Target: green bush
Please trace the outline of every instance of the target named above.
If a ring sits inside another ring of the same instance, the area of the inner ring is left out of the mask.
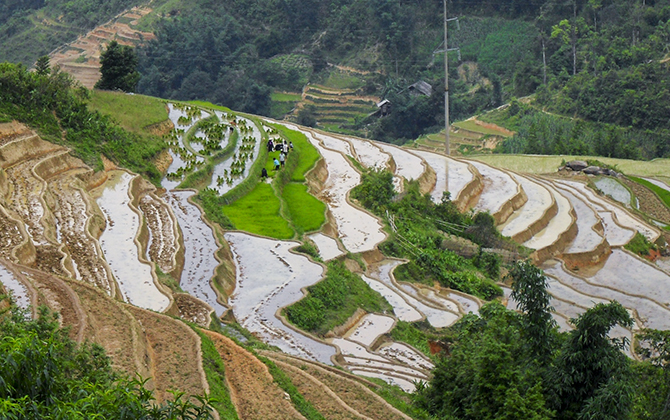
[[[68,330],[60,329],[56,315],[42,307],[38,320],[27,320],[18,308],[12,308],[12,315],[4,318],[0,324],[0,411],[2,418],[15,419],[32,419],[41,418],[74,419],[106,418],[113,419],[212,419],[208,398],[196,397],[200,401],[197,405],[180,393],[175,393],[173,398],[157,406],[151,392],[144,387],[146,381],[139,379],[131,380],[122,376],[111,368],[110,360],[101,346],[91,343],[77,344],[69,338]]]
[[[298,302],[286,308],[285,312],[289,321],[302,329],[319,335],[323,335],[333,328],[342,324],[359,308],[369,312],[380,312],[393,310],[383,297],[373,290],[357,275],[347,270],[343,263],[335,261],[329,263],[326,278],[320,282],[307,288],[309,294]]]

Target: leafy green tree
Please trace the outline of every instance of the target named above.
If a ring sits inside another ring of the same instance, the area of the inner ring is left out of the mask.
[[[544,364],[548,363],[556,341],[554,331],[556,324],[552,317],[551,296],[547,290],[547,279],[543,272],[529,261],[515,263],[509,271],[508,277],[512,282],[512,292],[511,296],[516,302],[522,313],[522,321],[524,337],[534,358]]]
[[[138,59],[133,48],[129,46],[123,46],[114,41],[112,41],[101,55],[101,79],[96,83],[95,88],[106,90],[121,90],[125,92],[134,92],[141,75],[137,72]]]
[[[453,327],[455,333],[449,355],[439,359],[429,385],[418,390],[415,399],[417,404],[439,418],[468,419],[531,419],[538,420],[552,418],[552,413],[546,405],[540,373],[534,364],[528,363],[524,356],[522,322],[520,315],[506,309],[496,301],[482,306],[479,316],[467,315]]]
[[[636,336],[640,344],[636,350],[648,363],[637,364],[634,366],[636,389],[635,402],[633,413],[634,418],[647,420],[658,419],[670,419],[670,331],[646,329]]]
[[[372,169],[363,173],[361,177],[361,183],[352,190],[351,196],[359,201],[364,207],[372,210],[378,214],[389,205],[395,194],[393,183],[393,174],[387,170],[377,169]]]
[[[49,75],[51,71],[50,65],[50,61],[49,57],[45,55],[45,56],[40,57],[37,61],[35,65],[35,70],[38,75],[45,76]]]
[[[570,332],[555,362],[555,366],[550,376],[550,383],[555,387],[557,419],[622,419],[627,417],[631,409],[633,393],[632,374],[629,360],[622,350],[628,344],[625,339],[609,339],[608,334],[615,325],[630,327],[633,322],[628,312],[620,303],[614,301],[608,304],[599,303],[574,320],[575,329]]]

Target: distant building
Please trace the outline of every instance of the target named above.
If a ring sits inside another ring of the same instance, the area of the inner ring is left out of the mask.
[[[387,115],[390,113],[391,103],[387,98],[376,104],[378,110],[374,113],[382,117]]]
[[[422,95],[430,97],[433,90],[431,85],[426,82],[421,80],[409,86],[408,89],[410,93],[415,96]]]

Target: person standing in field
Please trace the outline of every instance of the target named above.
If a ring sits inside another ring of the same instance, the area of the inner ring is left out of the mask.
[[[273,162],[275,166],[275,171],[278,171],[280,167],[280,162],[276,159],[278,158],[274,158],[273,161]]]
[[[280,152],[280,162],[282,167],[284,166],[285,162],[285,154],[282,152]]]

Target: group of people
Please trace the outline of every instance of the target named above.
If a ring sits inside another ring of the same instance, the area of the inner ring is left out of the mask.
[[[275,158],[273,160],[275,167],[275,172],[285,165],[285,161],[289,151],[293,149],[293,142],[286,142],[286,140],[280,141],[279,140],[275,143],[272,139],[268,139],[267,146],[268,152],[276,151],[280,151],[279,159]],[[268,177],[267,171],[264,167],[262,170],[261,177],[264,178]]]

